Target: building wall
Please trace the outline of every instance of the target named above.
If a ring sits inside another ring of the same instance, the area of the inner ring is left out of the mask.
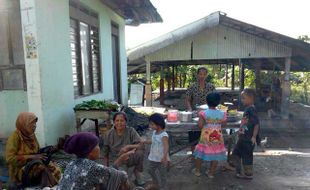
[[[122,67],[122,98],[125,103],[127,100],[127,80],[126,55],[124,41],[124,20],[110,9],[101,3],[100,0],[80,0],[88,7],[99,13],[100,29],[101,60],[103,92],[95,95],[74,99],[72,75],[71,56],[69,33],[70,26],[69,23],[69,0],[26,0],[31,3],[34,3],[36,32],[38,56],[37,63],[32,64],[33,60],[26,60],[27,81],[32,89],[28,89],[28,100],[37,100],[36,106],[29,105],[29,110],[39,114],[39,121],[37,131],[37,135],[41,145],[52,144],[56,143],[57,138],[75,131],[75,120],[73,108],[76,104],[86,100],[95,99],[113,99],[113,84],[111,83],[113,75],[112,69],[111,32],[111,21],[118,23],[120,30],[120,60]],[[39,66],[33,69],[33,65]]]
[[[15,90],[13,91],[1,91],[0,94],[0,136],[8,137],[15,129],[15,122],[17,117],[20,112],[27,111],[28,109],[27,97],[27,93],[25,91]]]
[[[8,137],[15,129],[15,123],[17,115],[21,112],[28,110],[27,92],[25,90],[24,67],[23,43],[22,42],[20,13],[19,0],[1,0],[0,3],[0,137]]]
[[[220,25],[215,27],[209,28],[201,32],[194,36],[189,37],[163,48],[152,54],[148,55],[152,61],[177,60],[191,60],[191,44],[193,44],[193,59],[227,59],[250,58],[261,58],[282,57],[286,57],[291,55],[291,49],[287,47],[277,43],[252,35]]]
[[[111,22],[117,23],[119,27],[120,54],[121,76],[121,82],[122,102],[125,103],[128,101],[127,82],[127,58],[125,44],[125,23],[123,18],[118,15],[109,8],[103,4],[102,4],[100,0],[95,0],[91,1],[87,0],[81,0],[80,2],[87,6],[99,14],[100,30],[100,37],[101,41],[100,45],[101,53],[100,57],[102,65],[102,73],[103,79],[102,84],[103,84],[102,88],[103,94],[99,94],[92,97],[88,97],[82,98],[75,100],[76,104],[85,100],[100,98],[109,99],[114,99],[113,88],[113,78],[114,72],[113,74],[112,59],[112,51],[111,28]]]

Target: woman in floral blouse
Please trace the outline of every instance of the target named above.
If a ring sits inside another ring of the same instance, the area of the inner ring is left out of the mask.
[[[127,182],[127,175],[125,172],[117,170],[113,168],[107,167],[98,163],[93,160],[98,160],[100,153],[99,140],[94,134],[86,132],[81,132],[83,133],[78,133],[70,137],[65,143],[65,151],[70,154],[75,154],[77,157],[77,159],[69,163],[66,168],[64,172],[63,177],[59,183],[58,190],[65,190],[69,189],[74,190],[96,189],[109,190],[125,190],[130,188]],[[121,162],[127,159],[132,152],[130,152],[118,158],[114,163],[116,167],[121,164]]]
[[[208,70],[204,67],[199,67],[197,71],[197,82],[193,83],[188,89],[186,93],[186,102],[187,110],[191,111],[194,110],[196,105],[202,105],[207,103],[206,100],[207,95],[212,92],[215,91],[215,88],[213,84],[205,82],[208,75]]]

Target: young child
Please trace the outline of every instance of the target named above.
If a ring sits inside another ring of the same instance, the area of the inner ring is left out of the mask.
[[[158,189],[164,189],[166,185],[166,179],[168,163],[170,161],[169,154],[169,148],[168,135],[166,131],[165,130],[165,123],[164,119],[160,114],[156,113],[152,115],[151,115],[149,119],[149,124],[150,128],[154,130],[152,135],[152,139],[153,140],[149,141],[146,140],[142,143],[151,144],[151,146],[150,153],[148,157],[149,161],[149,165],[148,172],[151,175],[153,184],[149,187],[145,189],[150,189],[157,186],[160,188]],[[158,176],[156,172],[157,170],[159,171],[159,175]]]
[[[241,94],[241,100],[243,104],[246,108],[245,108],[239,131],[239,138],[232,155],[233,157],[234,163],[236,167],[236,177],[240,178],[251,179],[253,178],[253,153],[255,145],[260,143],[259,134],[259,119],[254,105],[255,95],[255,91],[251,89],[244,89]],[[243,167],[244,171],[241,171],[242,165]],[[242,164],[241,163],[242,160]]]
[[[211,93],[207,95],[207,104],[209,108],[200,112],[199,117],[198,125],[201,130],[201,134],[199,142],[196,146],[193,154],[196,159],[195,163],[195,167],[192,172],[197,176],[201,176],[201,167],[202,161],[211,161],[211,166],[209,170],[210,171],[206,171],[206,175],[210,178],[214,178],[214,176],[218,163],[218,161],[222,160],[226,160],[226,150],[224,145],[224,141],[221,129],[221,125],[226,121],[226,113],[220,110],[216,109],[220,102],[220,95],[217,93]]]

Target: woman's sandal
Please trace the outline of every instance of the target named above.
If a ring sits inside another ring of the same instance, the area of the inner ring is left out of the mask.
[[[252,180],[253,178],[253,176],[251,175],[245,175],[238,173],[236,174],[236,178],[243,179]]]
[[[223,172],[228,171],[235,171],[235,168],[229,165],[224,165],[223,167],[222,165],[222,170]]]

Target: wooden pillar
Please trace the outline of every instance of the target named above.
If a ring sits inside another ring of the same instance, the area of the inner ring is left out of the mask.
[[[228,64],[226,64],[225,67],[225,87],[228,87]]]
[[[149,59],[146,59],[146,79],[145,92],[146,106],[151,106],[152,104],[152,96],[151,79],[151,64]]]
[[[289,119],[289,105],[290,87],[290,71],[291,61],[291,57],[287,57],[286,59],[285,57],[285,65],[284,74],[284,78],[282,86],[282,91],[281,114],[284,119]]]
[[[173,65],[172,68],[172,91],[175,91],[175,65]]]
[[[175,68],[175,87],[179,86],[178,85],[178,65],[176,65]]]
[[[243,91],[244,87],[244,68],[245,70],[244,66],[244,62],[243,64],[241,59],[239,59],[239,81],[240,85],[239,88],[240,92]]]
[[[160,105],[164,105],[164,78],[163,74],[164,76],[163,66],[161,66],[160,79]]]
[[[170,68],[168,65],[166,74],[167,84],[167,90],[170,91],[171,91],[171,77]]]
[[[244,62],[243,64],[241,59],[239,59],[239,103],[238,108],[240,109],[242,108],[241,97],[241,92],[243,91],[244,87]]]
[[[231,81],[231,89],[234,90],[235,90],[235,66],[233,62],[232,66]]]
[[[261,64],[259,63],[255,65],[255,80],[256,92],[257,96],[258,94],[261,90],[261,76],[260,78],[261,70]]]

